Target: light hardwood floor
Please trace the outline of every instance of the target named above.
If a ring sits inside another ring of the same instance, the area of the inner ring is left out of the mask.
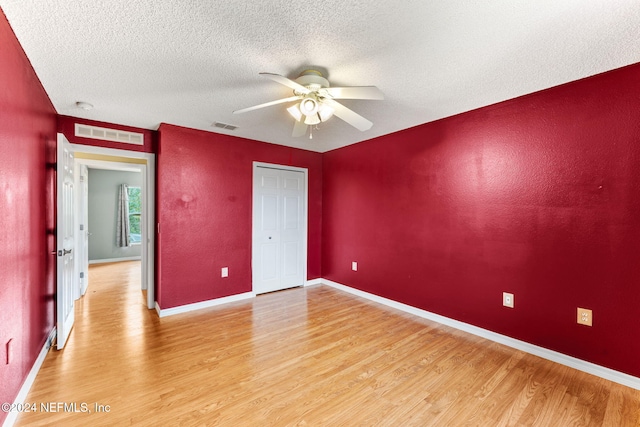
[[[416,318],[324,286],[288,290],[229,305],[163,318],[145,308],[139,285],[138,262],[91,266],[89,292],[77,305],[76,323],[64,351],[50,351],[26,401],[76,403],[79,412],[86,406],[92,413],[68,412],[47,413],[40,411],[21,415],[16,425],[97,426],[102,425],[339,426],[640,426],[640,392],[420,318]],[[109,412],[95,412],[95,405],[109,405]]]

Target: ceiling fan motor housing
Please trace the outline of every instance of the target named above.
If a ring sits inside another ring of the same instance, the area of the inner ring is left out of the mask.
[[[330,86],[328,80],[323,77],[321,73],[315,70],[307,70],[301,73],[301,74],[295,81],[301,85],[306,87],[312,91],[316,91],[322,88],[327,88]]]

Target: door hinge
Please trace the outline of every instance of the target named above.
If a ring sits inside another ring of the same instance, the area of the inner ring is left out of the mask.
[[[84,277],[84,272],[80,272],[80,278],[83,279]]]
[[[80,224],[80,231],[83,231],[84,229],[84,224]]]

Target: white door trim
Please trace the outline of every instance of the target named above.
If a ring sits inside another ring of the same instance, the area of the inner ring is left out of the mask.
[[[77,300],[85,294],[87,287],[88,275],[88,248],[86,243],[87,235],[87,201],[86,199],[88,184],[86,177],[88,176],[88,169],[76,160],[74,163],[75,176],[76,196],[74,211],[74,222],[75,232],[77,233],[75,245],[77,260],[75,264],[75,278],[79,281],[77,286],[75,286],[74,298]],[[84,273],[84,277],[80,277],[80,273]]]
[[[303,207],[304,211],[303,234],[303,284],[307,282],[308,252],[308,220],[309,216],[308,205],[308,184],[309,186],[308,172],[307,168],[260,162],[254,161],[252,169],[252,194],[251,198],[252,202],[252,251],[251,255],[252,275],[252,292],[255,292],[254,279],[256,268],[254,264],[255,260],[254,248],[256,247],[254,240],[255,231],[253,228],[254,218],[256,213],[254,209],[253,202],[256,189],[253,184],[256,173],[258,167],[299,172],[304,173],[304,194]]]
[[[147,290],[147,309],[155,309],[155,303],[155,215],[155,154],[100,147],[70,144],[76,153],[76,162],[94,168],[124,171],[136,171],[142,173],[142,190],[145,195],[142,205],[142,220],[143,224],[142,235],[142,241],[147,243],[142,245],[142,288]],[[113,157],[125,159],[144,160],[146,164],[119,162],[107,158]],[[82,158],[82,154],[90,154],[98,156],[106,156],[106,159],[92,159]]]

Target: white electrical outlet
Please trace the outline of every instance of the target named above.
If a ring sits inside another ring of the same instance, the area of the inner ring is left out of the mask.
[[[228,277],[229,274],[228,267],[223,267],[221,270],[221,277],[223,278]]]
[[[505,292],[503,292],[503,306],[511,308],[514,308],[514,294]]]
[[[357,262],[353,261],[355,262],[352,262],[352,269],[353,271],[357,271],[358,269],[358,267]]]

